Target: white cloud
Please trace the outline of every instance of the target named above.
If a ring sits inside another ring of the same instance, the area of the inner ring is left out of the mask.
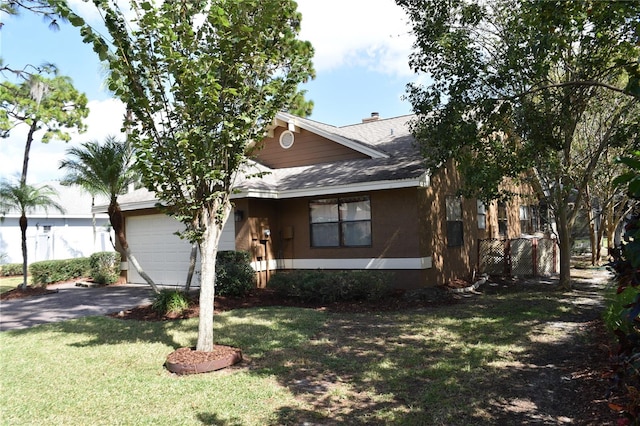
[[[346,66],[363,66],[373,71],[391,75],[408,76],[413,75],[408,66],[408,56],[411,51],[414,38],[411,34],[407,16],[401,7],[397,6],[393,0],[326,0],[321,2],[316,0],[298,0],[298,9],[302,13],[301,38],[310,41],[315,49],[314,65],[318,72],[327,71]]]
[[[80,134],[74,133],[70,142],[52,141],[46,144],[40,142],[41,133],[36,133],[35,138],[30,151],[27,182],[35,184],[51,180],[60,180],[65,173],[58,169],[60,161],[64,158],[66,150],[71,147],[92,140],[102,141],[109,135],[120,136],[122,123],[125,111],[124,105],[117,99],[108,99],[101,101],[90,101],[88,105],[90,112],[85,122],[88,126],[87,132]],[[0,164],[3,164],[2,173],[2,178],[10,178],[21,173],[27,132],[26,124],[15,128],[8,139],[0,141]]]

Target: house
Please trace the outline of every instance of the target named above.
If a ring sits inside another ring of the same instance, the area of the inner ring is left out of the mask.
[[[53,199],[64,208],[64,214],[55,209],[45,210],[41,207],[27,214],[28,223],[27,232],[27,258],[29,263],[47,260],[56,260],[83,257],[87,257],[97,251],[113,251],[113,235],[107,214],[92,214],[92,197],[77,186],[63,186],[58,182],[44,182],[59,194]],[[0,263],[22,263],[21,233],[19,223],[20,214],[16,211],[9,211],[0,222]]]
[[[469,277],[478,265],[478,239],[516,237],[535,230],[535,197],[526,195],[507,203],[486,206],[476,200],[457,197],[459,177],[451,163],[431,176],[425,169],[408,127],[411,116],[382,119],[375,113],[358,124],[337,127],[284,113],[278,113],[266,138],[257,145],[248,173],[264,173],[258,178],[239,178],[233,195],[234,211],[225,225],[220,250],[245,250],[251,253],[260,286],[265,286],[271,275],[280,271],[300,269],[355,270],[381,270],[393,272],[396,287],[411,288],[443,284],[458,277]],[[119,200],[124,214],[127,239],[131,249],[147,273],[159,283],[177,286],[185,282],[191,245],[174,235],[183,225],[155,209],[156,199],[144,189],[123,195]],[[134,270],[127,270],[129,282],[144,282]]]

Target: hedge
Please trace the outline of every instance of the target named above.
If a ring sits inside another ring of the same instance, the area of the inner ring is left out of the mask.
[[[62,260],[54,260],[35,262],[28,266],[32,279],[33,286],[45,286],[49,284],[61,281],[65,281],[80,277],[90,276],[90,263],[89,258],[78,258]]]
[[[390,283],[390,276],[387,272],[375,271],[329,271],[319,270],[307,271],[299,270],[288,272],[282,272],[275,274],[269,281],[266,287],[274,289],[281,296],[299,298],[306,302],[312,302],[329,303],[339,301],[366,300],[378,300],[389,294],[391,288]]]

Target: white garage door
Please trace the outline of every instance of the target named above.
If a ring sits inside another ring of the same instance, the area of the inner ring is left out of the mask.
[[[180,239],[174,232],[184,229],[184,225],[173,218],[162,214],[128,217],[126,221],[127,239],[131,250],[143,269],[157,284],[166,285],[184,285],[188,271],[191,246],[188,241]],[[224,227],[219,246],[219,250],[235,250],[235,226],[232,212]],[[128,276],[131,283],[146,283],[138,274],[133,267],[129,266]],[[199,285],[199,273],[195,273],[192,283],[193,287]],[[199,271],[199,260],[195,270]]]

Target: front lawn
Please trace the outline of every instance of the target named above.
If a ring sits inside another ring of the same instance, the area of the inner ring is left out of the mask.
[[[19,285],[23,283],[23,276],[12,276],[8,277],[0,277],[0,294],[10,290],[15,289]]]
[[[169,374],[162,365],[168,353],[179,347],[194,345],[197,333],[197,319],[168,322],[143,322],[94,317],[0,333],[0,364],[2,396],[1,424],[111,424],[197,425],[366,424],[514,424],[569,421],[577,423],[594,415],[586,411],[581,419],[578,409],[591,410],[588,400],[593,399],[585,375],[574,379],[563,359],[585,363],[584,352],[597,356],[592,325],[596,310],[583,302],[586,293],[562,293],[538,290],[476,296],[454,305],[386,313],[338,313],[302,308],[262,308],[240,309],[215,315],[216,342],[242,348],[247,361],[233,368],[212,373],[182,377]],[[561,366],[564,370],[552,374],[549,365]]]

